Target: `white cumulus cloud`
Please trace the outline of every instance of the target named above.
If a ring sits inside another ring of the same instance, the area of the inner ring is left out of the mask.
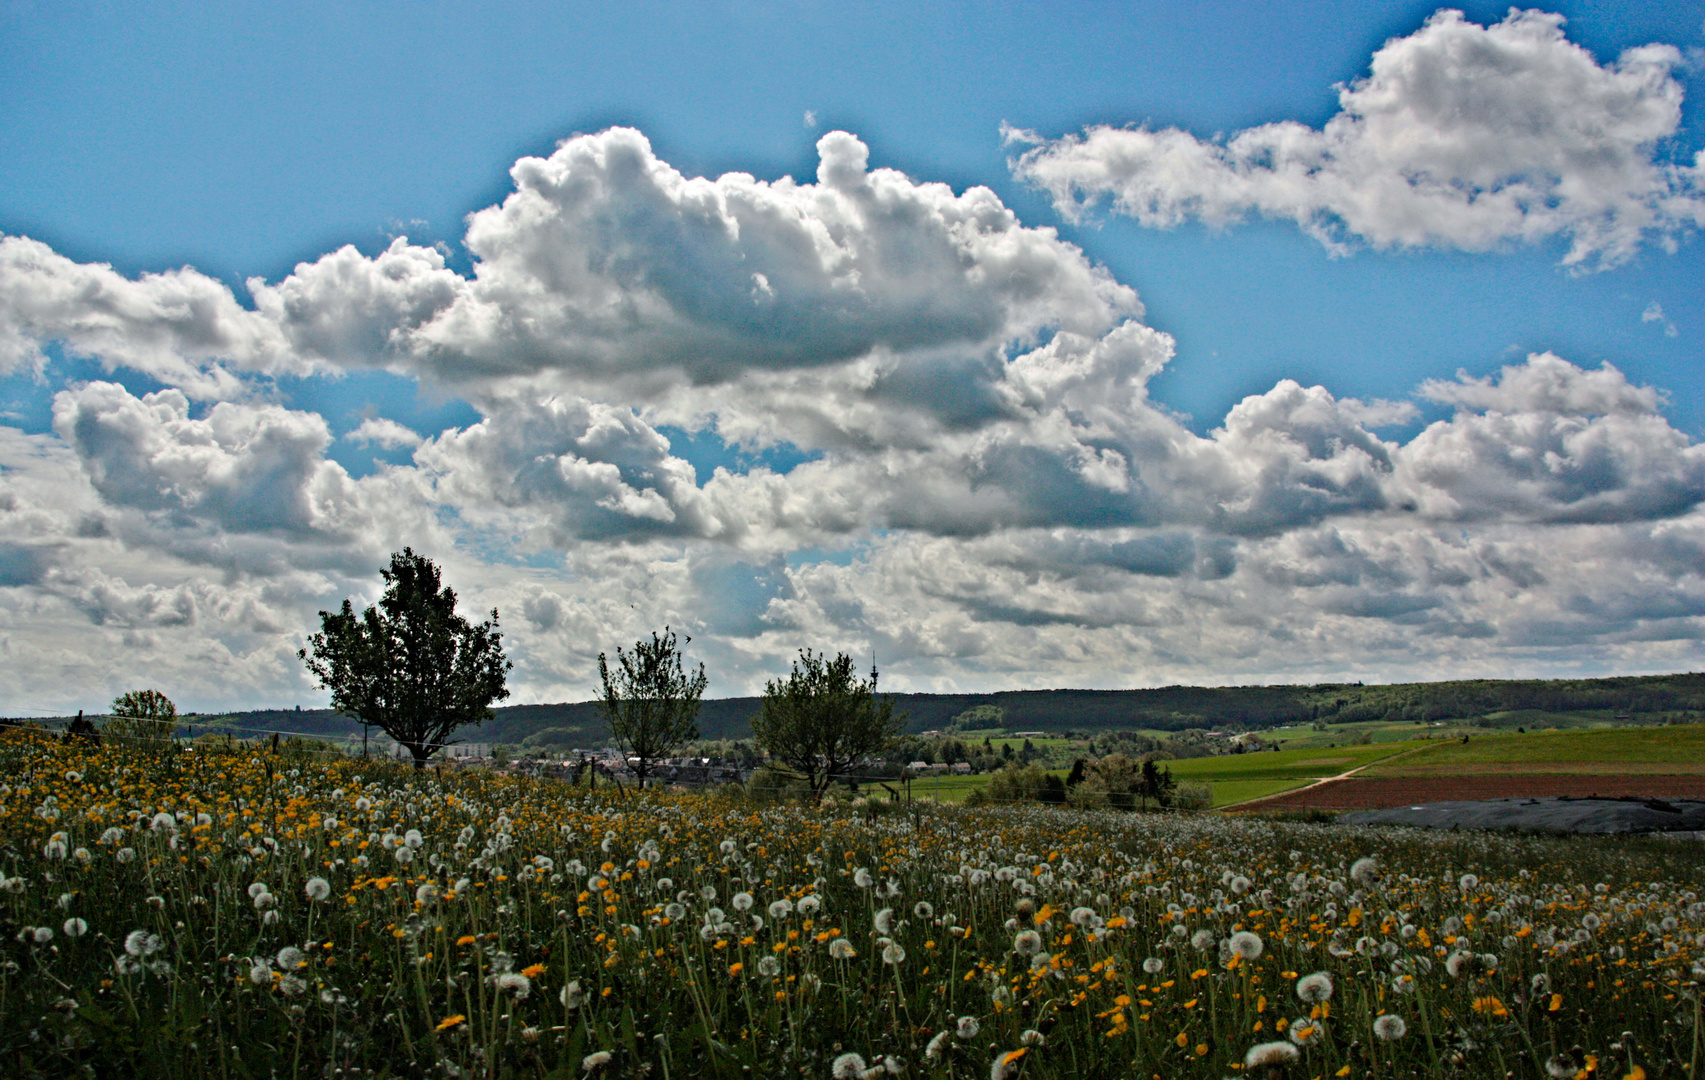
[[[1683,62],[1679,49],[1659,43],[1631,49],[1605,66],[1565,37],[1561,15],[1513,9],[1502,22],[1482,28],[1453,10],[1439,10],[1414,34],[1389,41],[1373,55],[1369,74],[1339,88],[1340,111],[1319,130],[1288,120],[1236,132],[1224,141],[1200,139],[1184,131],[1099,126],[1052,141],[1009,128],[1010,140],[1036,143],[1013,162],[1015,174],[1048,192],[1062,212],[1074,217],[1100,198],[1149,226],[1168,227],[1195,218],[1220,226],[1251,212],[1294,221],[1337,251],[1353,239],[1379,247],[1441,246],[1478,251],[1506,243],[1567,238],[1566,264],[1582,266],[1623,262],[1651,238],[1666,243],[1705,220],[1705,159],[1671,165],[1660,152],[1680,125],[1682,88],[1671,72]]]

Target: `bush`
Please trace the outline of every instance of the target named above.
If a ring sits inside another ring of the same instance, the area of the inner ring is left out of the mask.
[[[1172,805],[1177,809],[1191,811],[1200,811],[1212,808],[1213,794],[1210,784],[1187,782],[1179,783],[1172,794]]]

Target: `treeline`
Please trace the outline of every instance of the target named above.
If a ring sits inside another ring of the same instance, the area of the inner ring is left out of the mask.
[[[1038,690],[977,694],[893,694],[895,711],[905,715],[905,732],[946,731],[957,717],[980,706],[999,708],[1005,730],[1096,733],[1136,729],[1178,732],[1199,728],[1259,729],[1304,722],[1342,723],[1372,720],[1428,722],[1471,719],[1491,713],[1521,710],[1553,712],[1606,711],[1639,719],[1644,714],[1705,713],[1705,672],[1667,675],[1568,680],[1481,680],[1373,685],[1354,683],[1228,687],[1172,687],[1118,691]],[[464,739],[527,746],[601,746],[611,738],[598,701],[499,707],[483,726],[462,732]],[[343,738],[360,731],[358,724],[327,709],[306,710],[254,710],[217,716],[181,716],[180,730],[193,724],[198,732],[245,728],[294,731],[314,736]],[[697,719],[701,737],[708,740],[747,740],[753,737],[750,722],[761,706],[760,697],[703,700]]]

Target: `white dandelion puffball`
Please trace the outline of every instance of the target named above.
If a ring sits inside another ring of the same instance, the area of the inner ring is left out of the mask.
[[[1260,937],[1252,932],[1246,931],[1240,931],[1233,934],[1229,940],[1229,947],[1233,955],[1243,960],[1254,960],[1260,957],[1264,951],[1264,943]]]
[[[998,1051],[991,1066],[990,1074],[991,1080],[1009,1080],[1018,1073],[1022,1060],[1023,1055],[1018,1051]]]
[[[857,1053],[848,1052],[840,1055],[834,1059],[831,1070],[831,1074],[834,1080],[859,1080],[864,1074],[867,1068],[865,1060]]]
[[[780,973],[780,962],[773,956],[764,956],[758,961],[757,968],[760,974],[766,977],[774,977]]]
[[[62,927],[63,931],[68,937],[75,938],[83,936],[87,931],[87,924],[84,919],[73,917],[66,920]]]
[[[830,942],[829,951],[831,958],[838,960],[847,960],[857,956],[856,950],[849,942],[842,938],[837,938]]]
[[[885,907],[876,912],[873,918],[873,924],[877,933],[886,935],[892,933],[893,921],[893,909]]]
[[[326,900],[330,896],[331,890],[329,882],[320,877],[312,877],[305,883],[304,890],[305,894],[310,900],[318,902]]]
[[[958,1018],[956,1025],[956,1033],[959,1039],[967,1040],[975,1038],[980,1030],[980,1022],[973,1016],[966,1015]]]
[[[767,909],[770,916],[773,920],[780,920],[786,918],[793,910],[793,903],[787,899],[783,898],[770,903]]]
[[[499,992],[509,994],[518,999],[524,999],[531,994],[531,981],[528,976],[515,972],[505,972],[496,977],[496,986]]]
[[[928,1044],[925,1051],[925,1059],[932,1063],[939,1061],[953,1033],[943,1029],[933,1037]]]
[[[287,972],[295,971],[306,963],[306,956],[302,949],[292,946],[286,946],[277,953],[275,958],[279,968]]]
[[[890,965],[898,965],[906,959],[906,953],[903,947],[896,943],[890,942],[883,947],[882,958],[884,963]]]
[[[854,873],[853,878],[855,885],[861,888],[870,888],[873,883],[873,879],[868,869],[862,868],[858,868]]]
[[[1321,1023],[1308,1017],[1298,1017],[1289,1025],[1288,1032],[1290,1039],[1299,1046],[1313,1045],[1321,1040],[1323,1036],[1323,1028]]]
[[[1350,866],[1350,878],[1362,887],[1370,887],[1378,883],[1380,876],[1377,858],[1369,856],[1357,860]]]
[[[1330,999],[1334,990],[1333,982],[1327,972],[1317,972],[1304,977],[1298,981],[1295,992],[1298,998],[1305,1003],[1318,1004]]]
[[[1408,1031],[1405,1021],[1400,1017],[1389,1013],[1376,1018],[1373,1024],[1373,1029],[1376,1036],[1383,1041],[1395,1041],[1404,1037]]]
[[[1022,956],[1033,956],[1040,952],[1042,947],[1042,940],[1040,934],[1033,930],[1024,930],[1015,936],[1013,948],[1015,952]]]
[[[736,910],[742,912],[749,911],[754,905],[754,899],[751,893],[742,891],[737,893],[732,897],[730,902],[732,907]]]
[[[1244,1058],[1245,1069],[1252,1069],[1268,1066],[1283,1066],[1297,1060],[1300,1055],[1295,1045],[1289,1042],[1275,1042],[1258,1043],[1248,1049]]]
[[[1165,967],[1164,961],[1156,957],[1149,957],[1143,961],[1142,966],[1145,973],[1152,975],[1160,973]]]
[[[582,1060],[582,1070],[589,1072],[599,1069],[608,1064],[612,1056],[610,1052],[600,1050],[586,1055]]]

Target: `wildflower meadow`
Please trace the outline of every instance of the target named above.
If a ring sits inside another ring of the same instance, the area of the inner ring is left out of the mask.
[[[7,1076],[367,1077],[949,1077],[1699,1077],[1705,917],[1697,842],[1378,831],[1214,816],[826,801],[822,806],[751,802],[736,788],[705,794],[587,790],[473,769],[441,773],[328,754],[235,746],[95,746],[24,731],[0,740],[0,1069]]]

